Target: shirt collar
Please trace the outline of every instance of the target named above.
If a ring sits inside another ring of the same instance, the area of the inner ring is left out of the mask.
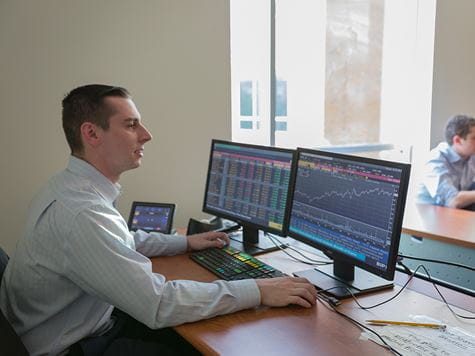
[[[450,145],[445,142],[443,142],[439,144],[439,149],[446,157],[450,163],[453,163],[464,160]]]
[[[94,166],[83,160],[73,156],[70,156],[67,168],[70,172],[81,176],[89,180],[94,186],[101,195],[108,201],[114,203],[120,194],[121,190],[121,187],[119,183],[113,183],[97,170]]]

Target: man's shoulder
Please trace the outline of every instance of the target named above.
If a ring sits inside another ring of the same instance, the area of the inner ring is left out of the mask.
[[[88,179],[71,173],[66,170],[52,177],[48,183],[44,188],[39,195],[40,200],[42,196],[46,201],[57,202],[63,208],[67,210],[74,215],[95,205],[103,204],[102,198],[93,185]]]
[[[429,163],[431,161],[435,161],[444,162],[448,161],[453,153],[452,152],[452,148],[445,142],[441,142],[429,152],[428,159]]]

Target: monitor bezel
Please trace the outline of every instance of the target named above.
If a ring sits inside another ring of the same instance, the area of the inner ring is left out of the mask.
[[[166,230],[163,231],[159,230],[142,230],[148,232],[156,232],[166,234],[170,234],[172,230],[174,216],[175,212],[176,204],[172,203],[148,202],[137,201],[133,201],[130,212],[129,217],[128,223],[128,227],[130,231],[137,231],[137,229],[132,229],[132,224],[133,218],[135,211],[138,206],[148,206],[162,208],[166,208],[170,210],[169,217],[167,223]]]
[[[204,193],[203,206],[202,211],[219,217],[233,221],[244,227],[255,228],[262,231],[278,235],[279,236],[285,236],[287,230],[286,223],[289,211],[289,196],[293,183],[293,173],[295,169],[296,159],[296,150],[271,146],[267,146],[243,143],[217,139],[212,139],[207,172],[207,175]],[[282,230],[280,230],[267,226],[262,225],[239,219],[239,218],[230,214],[227,214],[219,210],[215,210],[206,206],[207,200],[207,195],[210,177],[212,161],[214,149],[216,144],[224,144],[247,148],[261,149],[274,152],[279,152],[290,153],[292,156],[289,184],[287,192],[287,199],[284,214]]]
[[[294,180],[289,198],[289,205],[286,225],[287,229],[286,234],[295,239],[318,249],[325,253],[330,258],[352,264],[387,280],[391,280],[394,278],[403,220],[410,175],[411,165],[409,164],[359,156],[336,153],[328,151],[316,150],[298,147],[297,149],[293,174]],[[398,168],[402,170],[400,187],[398,199],[396,204],[400,209],[396,209],[391,240],[391,247],[389,251],[389,257],[386,271],[382,270],[367,264],[338,251],[330,249],[326,246],[290,230],[290,221],[292,212],[294,191],[296,186],[298,163],[302,153],[305,153],[347,160],[369,164],[379,165],[394,168]]]

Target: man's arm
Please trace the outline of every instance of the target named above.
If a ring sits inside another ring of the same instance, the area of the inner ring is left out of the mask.
[[[225,232],[208,232],[186,236],[180,235],[168,235],[154,232],[149,233],[139,230],[136,232],[132,232],[134,239],[136,252],[137,251],[148,257],[170,255],[175,255],[183,253],[189,250],[201,250],[213,247],[222,247],[230,242],[229,238]]]
[[[426,174],[423,183],[433,200],[435,205],[448,206],[450,203],[459,192],[447,167],[447,162],[440,158],[438,159],[433,159],[426,164]]]
[[[475,191],[459,191],[455,196],[449,203],[447,206],[451,208],[463,208],[471,204],[475,203]]]
[[[187,240],[188,250],[201,250],[214,247],[221,248],[230,243],[230,240],[227,234],[223,232],[212,231],[210,232],[201,233],[187,236]]]
[[[315,304],[317,295],[315,287],[309,283],[309,281],[303,278],[289,277],[280,277],[282,278],[262,279],[257,279],[256,282],[260,292],[262,305],[280,307],[292,304],[296,304],[308,308]],[[205,233],[187,236],[189,250],[200,250],[212,247],[222,247],[230,243],[229,237],[224,232],[208,232]]]
[[[165,277],[153,272],[150,260],[133,249],[131,237],[125,227],[108,218],[107,211],[101,211],[101,206],[80,214],[72,225],[71,238],[68,238],[66,276],[88,294],[96,297],[122,310],[151,328],[171,326],[229,313],[263,304],[271,306],[282,306],[294,303],[308,307],[315,303],[316,295],[313,286],[309,283],[293,277],[278,278],[267,281],[246,280],[238,281],[216,281],[212,283],[204,283],[184,280],[166,281]]]
[[[172,255],[180,254],[186,252],[188,243],[186,237],[182,235],[170,235],[154,232],[150,233],[140,230],[132,232],[135,244],[135,250],[143,255],[148,257]]]

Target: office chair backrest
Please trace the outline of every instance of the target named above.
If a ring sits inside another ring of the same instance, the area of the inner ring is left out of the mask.
[[[0,351],[1,355],[8,356],[28,356],[29,354],[27,350],[23,344],[20,338],[16,333],[0,309]]]
[[[0,246],[0,284],[2,279],[4,271],[7,265],[9,258],[8,256],[2,248]]]
[[[0,354],[6,356],[27,356],[29,355],[27,350],[23,344],[20,338],[16,333],[0,309]],[[3,274],[9,260],[8,256],[0,246],[0,284],[3,277]]]

